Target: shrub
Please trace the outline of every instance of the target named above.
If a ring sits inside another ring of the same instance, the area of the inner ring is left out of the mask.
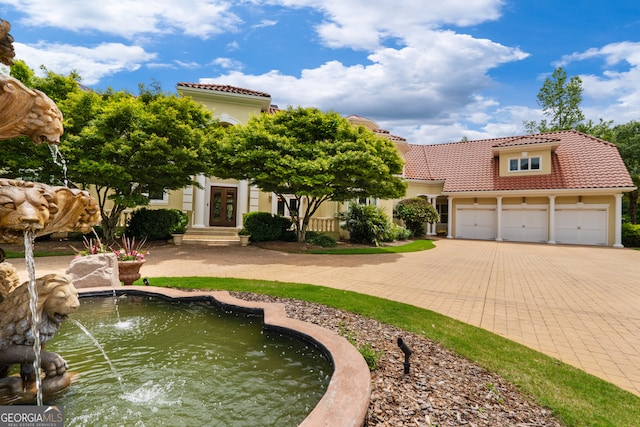
[[[305,239],[306,242],[312,244],[323,247],[334,247],[338,245],[335,239],[328,235],[315,232],[306,232]]]
[[[183,213],[174,209],[155,209],[141,208],[134,211],[129,220],[125,234],[136,239],[146,238],[148,240],[162,240],[169,239],[172,231],[181,220],[179,214]]]
[[[370,371],[374,371],[378,367],[378,363],[380,359],[384,354],[384,350],[374,350],[372,343],[365,343],[359,346],[353,333],[349,332],[343,325],[339,325],[340,335],[342,336],[350,342],[353,346],[357,348],[360,353],[365,360],[368,366]]]
[[[622,223],[622,244],[627,247],[640,247],[640,224]]]
[[[398,203],[394,209],[394,213],[396,217],[402,219],[405,224],[406,228],[410,230],[414,236],[421,236],[425,234],[425,223],[434,223],[439,221],[439,216],[435,208],[426,199],[419,197],[415,198],[403,199]]]
[[[249,233],[251,237],[251,241],[255,242],[281,240],[286,231],[290,228],[292,224],[290,219],[277,215],[273,215],[266,212],[248,212],[243,219],[243,226]]]
[[[185,234],[186,230],[189,220],[188,215],[182,211],[175,209],[170,210],[175,214],[176,220],[171,229],[170,234]]]
[[[397,240],[405,240],[412,235],[411,231],[404,227],[397,224],[392,223],[390,227],[387,230],[385,234],[382,239],[385,242],[391,242]]]
[[[384,240],[384,236],[389,234],[389,230],[393,227],[388,217],[381,209],[371,205],[362,205],[355,203],[350,203],[348,211],[340,214],[340,218],[346,223],[341,227],[350,232],[350,241],[353,243],[371,243],[377,245]]]

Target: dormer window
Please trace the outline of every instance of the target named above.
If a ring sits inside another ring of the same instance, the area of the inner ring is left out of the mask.
[[[509,172],[528,171],[539,171],[541,168],[541,156],[521,156],[523,157],[509,159]]]

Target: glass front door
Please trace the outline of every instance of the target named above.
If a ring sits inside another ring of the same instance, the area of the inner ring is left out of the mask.
[[[212,187],[211,190],[210,216],[209,221],[209,226],[219,226],[236,227],[236,221],[237,189],[228,187]]]

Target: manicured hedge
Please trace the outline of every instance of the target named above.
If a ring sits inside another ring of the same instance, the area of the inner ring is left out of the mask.
[[[291,227],[292,223],[290,219],[277,215],[273,215],[266,212],[248,212],[243,219],[243,228],[251,235],[250,240],[254,242],[282,240],[287,230]]]
[[[148,240],[164,240],[170,238],[172,232],[183,219],[183,213],[174,209],[156,209],[140,208],[133,212],[127,226],[126,235],[130,237],[134,237],[138,239],[145,238]]]

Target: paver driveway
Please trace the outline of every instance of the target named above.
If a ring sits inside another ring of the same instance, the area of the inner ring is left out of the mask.
[[[423,252],[399,254],[341,256],[289,254],[252,247],[170,246],[154,248],[142,273],[150,277],[169,276],[214,276],[264,279],[307,283],[355,291],[420,306],[494,332],[598,376],[640,396],[640,252],[628,249],[460,240],[439,240],[435,249]],[[37,258],[36,265],[38,275],[65,271],[71,257]],[[24,277],[26,270],[21,260],[12,260]]]

